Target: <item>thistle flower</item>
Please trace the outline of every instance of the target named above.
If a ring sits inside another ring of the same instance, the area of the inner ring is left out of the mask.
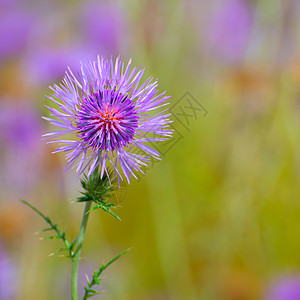
[[[1,8],[0,4],[0,41],[1,39],[0,48],[0,61],[6,62],[7,58],[13,56],[22,52],[24,52],[24,48],[28,46],[30,36],[33,30],[34,24],[34,19],[30,13],[12,8]]]
[[[2,246],[0,243],[0,299],[11,299],[15,296],[17,288],[16,287],[16,282],[17,280],[14,267],[10,260],[7,258],[6,254],[2,248]]]
[[[24,61],[23,66],[25,74],[30,74],[27,79],[30,84],[38,86],[44,85],[48,85],[54,83],[56,79],[60,78],[64,75],[66,67],[70,66],[74,71],[73,67],[77,67],[75,70],[80,69],[78,63],[84,56],[89,58],[95,56],[95,51],[91,50],[91,48],[84,47],[80,47],[75,44],[73,44],[66,47],[39,47],[33,52],[29,53]]]
[[[267,292],[266,296],[266,300],[296,300],[300,299],[300,275],[298,274],[293,274],[295,275],[286,276],[278,279],[274,282],[272,284]]]
[[[123,9],[122,5],[112,1],[97,1],[92,0],[82,3],[81,11],[82,11],[80,20],[76,20],[80,25],[79,32],[80,38],[83,44],[88,45],[88,49],[97,49],[103,54],[115,54],[121,51],[119,49],[128,49],[129,47],[126,42],[129,38],[128,26],[128,22],[126,14],[126,10]],[[100,13],[102,17],[99,18]]]
[[[43,145],[40,141],[39,138],[43,130],[39,119],[39,115],[31,105],[26,100],[19,103],[13,98],[5,99],[0,97],[0,125],[1,129],[0,136],[0,161],[1,165],[0,174],[0,197],[9,197],[18,198],[32,192],[36,189],[37,182],[40,177],[40,172],[42,172],[41,162],[43,150]],[[17,168],[18,172],[15,171]]]
[[[233,63],[238,62],[243,58],[250,36],[253,24],[253,13],[251,5],[246,0],[227,0],[222,2],[221,0],[209,22],[208,43],[211,47],[213,52],[215,52],[220,58]]]
[[[51,112],[52,118],[44,117],[53,125],[61,127],[61,130],[45,134],[44,138],[57,137],[70,133],[74,136],[71,140],[56,140],[61,146],[53,152],[69,152],[66,154],[67,164],[66,169],[77,167],[76,171],[80,176],[89,166],[88,177],[99,166],[102,178],[104,171],[109,177],[108,170],[110,165],[119,181],[123,174],[129,183],[131,175],[136,178],[135,171],[139,171],[143,173],[142,166],[146,166],[151,157],[159,159],[159,153],[146,144],[150,142],[163,141],[172,136],[172,131],[169,127],[170,120],[168,110],[164,109],[155,113],[156,109],[167,106],[166,100],[170,98],[163,93],[158,94],[158,82],[149,77],[140,87],[139,84],[145,69],[134,68],[130,71],[131,59],[126,68],[118,57],[114,64],[112,59],[107,60],[99,56],[97,61],[81,64],[81,71],[75,76],[69,68],[61,84],[50,87],[55,93],[48,98],[58,105],[59,110],[46,106]],[[137,154],[135,150],[141,150],[142,154]]]

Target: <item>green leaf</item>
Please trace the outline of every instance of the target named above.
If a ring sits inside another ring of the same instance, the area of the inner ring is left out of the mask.
[[[55,239],[59,239],[62,237],[58,236],[48,236],[50,237],[45,237],[39,238],[42,240]]]
[[[101,279],[96,275],[98,274],[94,274],[93,277],[93,279],[95,283],[96,284],[100,286],[101,285],[100,282],[102,279]]]
[[[52,254],[58,253],[65,250],[69,252],[69,256],[68,254],[67,257],[73,257],[74,255],[73,248],[74,244],[76,241],[74,240],[71,245],[67,240],[65,232],[62,232],[58,229],[57,224],[53,223],[50,218],[44,215],[44,214],[31,204],[24,200],[19,200],[23,203],[32,209],[42,217],[50,226],[50,228],[47,228],[40,231],[40,232],[44,232],[54,230],[56,234],[55,236],[51,236],[42,238],[40,238],[44,240],[51,239],[60,239],[64,242],[65,248],[60,249]]]
[[[90,297],[95,295],[94,293],[95,291],[98,295],[100,293],[91,289],[96,284],[100,286],[100,282],[102,279],[103,278],[99,278],[103,271],[114,262],[129,251],[132,248],[129,248],[119,254],[112,259],[106,264],[105,265],[101,265],[99,269],[97,271],[95,270],[92,276],[93,277],[92,281],[88,282],[88,287],[85,287],[84,285],[85,293],[83,299],[84,300],[85,300]]]

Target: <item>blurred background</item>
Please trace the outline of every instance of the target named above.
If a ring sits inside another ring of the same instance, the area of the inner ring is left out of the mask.
[[[68,259],[48,255],[61,247],[60,241],[39,241],[40,236],[33,233],[47,226],[41,218],[17,199],[27,200],[51,217],[73,239],[78,233],[83,205],[71,203],[79,194],[80,186],[73,171],[63,172],[66,162],[63,154],[51,154],[55,147],[41,140],[41,134],[49,131],[48,124],[40,118],[49,114],[43,106],[50,103],[44,95],[50,95],[49,85],[60,82],[67,67],[79,68],[79,62],[95,59],[98,54],[108,57],[120,55],[123,61],[133,58],[133,65],[142,64],[146,69],[145,79],[149,76],[159,77],[160,89],[172,96],[170,108],[173,114],[174,138],[161,149],[163,160],[147,169],[147,174],[129,186],[124,184],[116,199],[120,206],[116,212],[122,217],[121,223],[102,211],[92,213],[87,232],[80,269],[80,281],[86,283],[85,275],[128,247],[134,248],[103,274],[101,293],[94,299],[151,300],[254,300],[300,300],[300,23],[300,2],[296,0],[165,0],[92,1],[0,0],[0,278],[0,300],[69,299],[70,263]]]

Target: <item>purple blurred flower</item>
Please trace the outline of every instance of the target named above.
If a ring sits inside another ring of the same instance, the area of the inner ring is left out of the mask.
[[[35,26],[34,31],[31,35],[30,48],[26,56],[23,64],[24,74],[27,74],[26,79],[32,85],[39,87],[42,85],[48,85],[63,77],[65,71],[69,66],[75,72],[80,69],[79,61],[90,59],[99,53],[110,56],[119,52],[122,45],[124,45],[124,38],[127,25],[125,14],[121,6],[110,2],[103,2],[87,1],[80,7],[74,11],[75,20],[74,24],[75,30],[73,35],[68,36],[68,40],[64,40],[62,44],[58,45],[57,41],[62,29],[67,28],[66,19],[70,22],[72,13],[69,11],[68,20],[64,14],[54,10],[59,8],[52,6],[47,7],[47,12],[37,18],[37,23],[41,26]],[[54,24],[52,18],[52,14],[56,15]],[[127,40],[129,35],[126,35]]]
[[[1,129],[0,134],[0,140],[2,144],[9,148],[22,147],[22,149],[28,149],[32,150],[36,145],[36,141],[33,137],[37,137],[40,132],[40,127],[39,120],[36,113],[34,111],[24,104],[20,104],[6,101],[0,104],[0,125]]]
[[[28,43],[31,32],[32,31],[34,22],[32,16],[24,10],[20,11],[10,8],[1,10],[0,11],[0,60],[23,52]]]
[[[34,184],[34,178],[36,180],[39,161],[39,156],[41,153],[41,146],[42,144],[40,140],[41,128],[41,123],[37,113],[27,105],[23,104],[18,104],[11,101],[6,101],[1,103],[0,104],[0,125],[1,129],[0,134],[0,142],[1,146],[0,153],[1,166],[0,177],[0,181],[1,191],[7,190],[11,193],[17,193],[13,196],[23,197],[25,192],[29,190]]]
[[[25,62],[25,72],[31,75],[28,78],[32,84],[36,84],[38,86],[48,84],[54,82],[58,78],[62,77],[67,66],[66,60],[65,59],[65,55],[60,51],[49,48],[41,49],[37,51],[30,53]]]
[[[221,0],[209,23],[208,37],[208,41],[213,51],[223,59],[230,62],[236,62],[241,60],[245,52],[251,32],[253,21],[253,12],[251,9],[250,4],[244,0]]]
[[[80,65],[78,62],[82,60],[87,57],[93,57],[96,55],[89,49],[85,49],[81,47],[76,47],[76,45],[72,45],[64,48],[63,47],[51,48],[52,47],[38,49],[27,56],[24,65],[24,72],[31,75],[27,78],[30,83],[39,87],[42,85],[48,85],[63,77],[66,69],[69,67],[77,71],[80,69]]]
[[[125,34],[127,25],[125,12],[119,4],[111,2],[102,2],[92,1],[90,2],[85,2],[82,9],[83,13],[82,24],[82,38],[84,43],[88,44],[91,48],[96,50],[104,56],[116,55],[119,51],[122,44],[124,42],[123,37],[126,35],[128,39],[128,34]]]
[[[290,276],[283,278],[280,279],[274,282],[267,293],[266,300],[300,300],[300,275],[295,275],[297,276]]]
[[[17,280],[14,268],[12,264],[8,258],[1,245],[0,246],[0,299],[6,299],[8,300],[13,298],[16,293],[17,289]]]
[[[0,9],[11,7],[15,6],[20,0],[0,0]]]
[[[75,136],[75,140],[57,140],[62,146],[53,152],[69,152],[66,156],[68,161],[66,169],[77,166],[77,173],[82,174],[89,165],[89,176],[98,165],[101,165],[101,177],[106,171],[108,175],[107,165],[112,166],[118,178],[123,180],[120,170],[121,168],[128,182],[132,174],[135,178],[134,170],[142,171],[140,166],[148,164],[150,156],[159,159],[159,153],[145,144],[152,141],[161,141],[171,136],[172,132],[169,128],[169,115],[166,109],[151,116],[150,113],[160,107],[167,105],[166,100],[171,97],[164,96],[165,92],[158,95],[157,82],[150,78],[139,87],[138,86],[145,69],[135,68],[130,72],[131,60],[125,68],[118,57],[115,62],[98,57],[98,61],[82,64],[82,71],[76,78],[70,70],[65,76],[62,84],[53,86],[54,95],[49,98],[59,105],[60,111],[48,106],[54,118],[44,118],[54,125],[62,128],[62,130],[45,134],[46,137],[55,137],[70,133]],[[146,155],[132,153],[133,148],[141,149]],[[154,134],[156,137],[148,137],[148,134]]]

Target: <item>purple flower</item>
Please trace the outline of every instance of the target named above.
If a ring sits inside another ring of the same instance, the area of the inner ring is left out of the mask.
[[[39,142],[38,137],[41,131],[41,125],[37,114],[33,108],[28,105],[17,103],[11,100],[4,100],[0,99],[3,101],[0,106],[0,127],[1,125],[0,138],[1,144],[5,145],[5,147],[9,147],[11,152],[12,148],[17,148],[28,149],[31,151],[36,147]]]
[[[253,23],[253,13],[249,4],[244,0],[222,0],[220,3],[212,17],[209,23],[210,28],[208,34],[209,43],[213,51],[223,59],[231,62],[235,62],[241,59],[245,52],[250,35]]]
[[[39,116],[30,105],[13,101],[0,99],[0,125],[1,129],[0,134],[0,142],[1,146],[0,151],[1,168],[0,173],[0,184],[1,196],[4,191],[8,191],[10,196],[19,197],[32,190],[35,186],[38,176],[38,170],[39,170],[43,144],[40,141],[40,135],[42,131],[42,125],[40,121]]]
[[[12,299],[16,293],[17,288],[16,285],[16,276],[15,271],[13,266],[0,245],[0,299]]]
[[[0,8],[5,8],[14,6],[20,1],[18,0],[0,0]]]
[[[110,55],[118,53],[123,42],[124,42],[123,37],[127,36],[128,39],[128,33],[125,33],[127,25],[125,12],[120,5],[112,2],[103,2],[92,1],[88,2],[84,2],[82,9],[82,32],[81,34],[84,42],[89,45],[90,48],[95,49],[99,52],[99,51],[104,55]]]
[[[43,47],[29,54],[26,58],[24,65],[24,72],[31,75],[27,79],[33,84],[38,85],[38,86],[47,84],[52,83],[59,78],[62,78],[68,65],[76,70],[80,69],[79,61],[86,57],[91,57],[95,54],[91,50],[78,47],[77,48],[75,44],[71,46],[52,48],[48,47],[48,48]]]
[[[147,145],[148,142],[164,141],[173,134],[169,127],[169,114],[167,109],[155,113],[156,109],[167,105],[166,100],[170,98],[163,93],[158,94],[158,83],[151,78],[147,79],[139,88],[139,84],[145,69],[135,68],[131,71],[131,59],[126,68],[117,57],[116,62],[99,57],[97,61],[83,64],[80,72],[75,77],[71,70],[67,72],[62,84],[52,87],[54,94],[49,98],[59,106],[60,110],[47,106],[54,118],[43,118],[63,129],[43,135],[47,137],[59,136],[69,133],[73,133],[74,139],[70,140],[57,140],[62,146],[53,152],[69,152],[66,156],[68,162],[66,168],[76,167],[79,175],[89,166],[88,177],[100,164],[102,177],[105,171],[108,175],[108,167],[111,166],[114,170],[117,177],[123,180],[121,170],[129,183],[131,175],[135,176],[134,171],[139,171],[143,173],[141,166],[146,166],[151,157],[159,159],[159,153]],[[141,150],[143,155],[134,153],[134,150]]]
[[[28,13],[24,11],[20,11],[13,9],[4,9],[3,12],[0,8],[0,59],[15,55],[23,51],[24,53],[24,47],[27,46],[31,32],[33,28],[33,18]]]
[[[291,276],[283,278],[280,279],[273,283],[268,292],[266,298],[266,300],[299,300],[300,298],[300,275],[296,275],[298,276]]]

